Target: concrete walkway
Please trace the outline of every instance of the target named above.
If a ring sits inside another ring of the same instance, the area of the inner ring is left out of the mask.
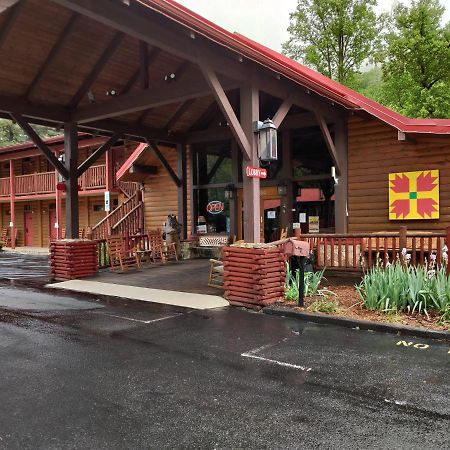
[[[7,253],[23,254],[36,255],[49,255],[49,248],[43,247],[28,247],[24,246],[22,247],[17,247],[13,249],[9,247],[4,247],[3,250]]]
[[[80,280],[79,279],[46,285],[50,288],[68,290],[74,292],[78,292],[109,296],[149,302],[176,306],[202,310],[207,309],[221,308],[229,305],[227,301],[219,296],[155,289],[93,281]]]

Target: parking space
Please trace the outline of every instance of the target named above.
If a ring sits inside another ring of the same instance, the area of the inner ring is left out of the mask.
[[[449,390],[450,344],[308,323],[231,308],[202,311],[155,304],[124,301],[109,301],[44,294],[38,299],[48,307],[37,309],[27,301],[28,291],[16,290],[13,295],[18,307],[11,307],[12,300],[3,303],[0,313],[0,376],[2,380],[0,420],[2,424],[0,435],[6,448],[123,448],[123,441],[131,448],[299,448],[423,448],[423,441],[430,448],[442,449],[450,446],[447,430],[450,422]],[[4,289],[0,294],[4,299],[13,293]],[[15,321],[5,319],[16,313]],[[36,412],[46,410],[44,416]]]

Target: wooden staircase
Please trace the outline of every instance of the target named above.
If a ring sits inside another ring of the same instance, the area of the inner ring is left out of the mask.
[[[137,191],[128,198],[125,202],[121,204],[91,229],[91,239],[105,239],[109,236],[114,235],[132,235],[144,233],[144,207],[142,199],[142,195],[140,191]]]

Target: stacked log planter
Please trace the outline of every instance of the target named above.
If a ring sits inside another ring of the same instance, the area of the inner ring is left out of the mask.
[[[233,305],[258,309],[281,300],[284,296],[285,270],[285,257],[281,249],[275,246],[256,244],[244,244],[245,246],[232,246],[223,248],[225,298]]]
[[[61,241],[53,241],[50,246],[50,256],[51,276],[53,280],[62,281],[95,275],[98,271],[97,242],[92,240],[63,240]]]

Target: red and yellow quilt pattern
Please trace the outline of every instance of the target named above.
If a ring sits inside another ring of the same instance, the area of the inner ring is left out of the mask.
[[[439,170],[422,171],[397,173],[389,173],[389,220],[435,219],[439,219]]]

